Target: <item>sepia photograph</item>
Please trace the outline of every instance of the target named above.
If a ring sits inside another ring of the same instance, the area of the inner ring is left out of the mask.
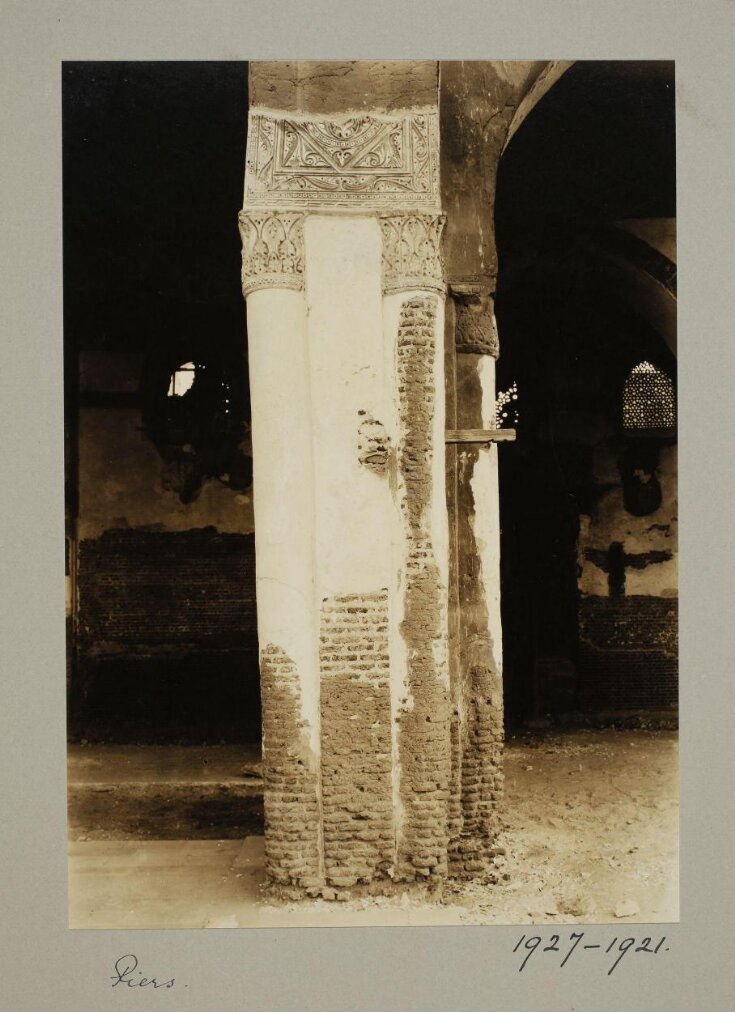
[[[68,926],[75,929],[133,929],[604,924],[616,935],[654,924],[651,950],[679,918],[679,772],[677,272],[675,63],[667,60],[327,60],[221,61],[67,60],[61,64],[68,863]]]

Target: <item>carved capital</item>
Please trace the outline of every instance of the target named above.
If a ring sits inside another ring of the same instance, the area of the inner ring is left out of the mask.
[[[458,352],[490,355],[496,359],[499,355],[499,342],[494,313],[494,298],[483,283],[458,282],[451,285],[450,289],[455,305],[455,345]]]
[[[381,215],[383,293],[420,289],[434,291],[443,294],[446,290],[443,274],[440,245],[445,216],[437,215],[404,213],[399,215]]]
[[[240,212],[238,221],[242,242],[242,289],[245,296],[258,289],[267,288],[286,288],[300,290],[304,287],[304,275],[303,212],[264,211]]]
[[[251,110],[249,123],[244,207],[280,207],[321,210],[371,211],[395,208],[425,211],[440,210],[438,124],[437,110],[429,108],[386,114],[352,114],[314,119],[293,113],[284,115],[268,110]]]

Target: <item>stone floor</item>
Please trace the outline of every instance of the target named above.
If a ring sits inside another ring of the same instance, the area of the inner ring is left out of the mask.
[[[200,748],[70,746],[69,761],[69,924],[79,928],[163,928],[525,923],[667,922],[678,919],[678,767],[676,731],[594,731],[526,734],[508,741],[506,753],[506,854],[497,886],[448,886],[441,902],[429,904],[408,897],[328,903],[320,900],[274,906],[263,893],[262,786],[256,749],[228,746]]]
[[[261,775],[259,745],[193,747],[92,745],[88,746],[70,746],[68,759],[69,839],[78,842],[102,841],[185,840],[225,839],[242,841],[246,836],[263,834],[263,787]]]

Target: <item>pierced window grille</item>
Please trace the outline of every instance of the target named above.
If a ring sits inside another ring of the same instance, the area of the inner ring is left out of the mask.
[[[672,380],[664,371],[647,361],[643,361],[632,369],[625,383],[623,391],[623,428],[638,430],[674,428],[676,423],[676,408],[674,388]]]
[[[519,412],[517,404],[518,398],[518,389],[516,381],[505,391],[501,391],[497,394],[492,422],[492,427],[497,429],[505,427],[517,427],[519,420]]]

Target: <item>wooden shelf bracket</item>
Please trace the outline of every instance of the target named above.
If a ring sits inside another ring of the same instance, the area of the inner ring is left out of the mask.
[[[448,429],[445,433],[445,444],[486,444],[494,442],[510,442],[516,440],[516,430],[511,428],[503,428],[499,429]]]

